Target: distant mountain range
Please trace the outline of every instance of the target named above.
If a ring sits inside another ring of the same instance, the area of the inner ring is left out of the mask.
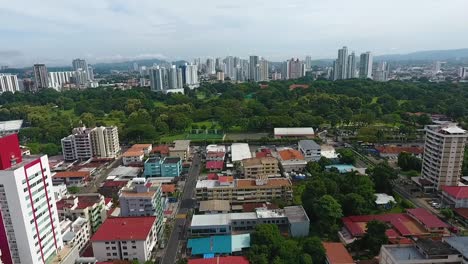
[[[395,61],[434,61],[455,60],[459,60],[468,58],[468,48],[466,49],[440,50],[421,51],[405,54],[393,54],[377,56],[375,58],[376,60]]]
[[[122,62],[102,63],[93,64],[94,69],[105,70],[124,70],[133,69],[134,62],[138,64],[138,66],[143,66],[150,67],[154,65],[155,64],[165,64],[170,62],[164,60],[158,59],[143,59],[141,60],[135,60]],[[170,63],[178,66],[183,64],[187,61],[175,61]]]

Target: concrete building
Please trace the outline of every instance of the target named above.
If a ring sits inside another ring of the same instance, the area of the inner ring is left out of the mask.
[[[461,67],[460,66],[458,75],[460,79],[468,79],[468,67]]]
[[[179,177],[182,172],[182,159],[178,157],[162,157],[164,158],[156,157],[151,157],[145,161],[144,166],[144,175],[146,178],[155,177]]]
[[[260,74],[259,69],[260,71],[259,62],[260,64],[259,56],[256,56],[254,55],[249,57],[249,80],[254,81],[259,81],[260,79]]]
[[[118,166],[110,171],[106,180],[110,181],[129,181],[135,178],[137,178],[141,176],[142,168],[140,167],[119,166]]]
[[[169,148],[169,155],[173,157],[178,157],[182,159],[183,160],[187,160],[190,155],[190,140],[174,140],[174,142],[173,146]]]
[[[2,94],[4,92],[10,92],[14,93],[18,91],[20,91],[20,87],[18,81],[17,75],[7,74],[0,73],[0,94]]]
[[[66,71],[62,72],[49,72],[49,83],[50,87],[58,91],[62,90],[63,85],[68,84],[72,83],[71,82],[72,77],[74,77],[74,72],[72,71]]]
[[[360,56],[359,78],[366,79],[372,79],[372,72],[373,58],[371,52],[367,51],[369,52],[362,53]]]
[[[422,169],[421,173],[422,179],[426,180],[428,183],[423,186],[426,191],[439,190],[444,186],[457,186],[461,176],[461,171],[463,160],[465,146],[468,133],[453,123],[449,123],[441,125],[429,125],[424,128],[426,133]]]
[[[283,149],[278,151],[279,160],[282,168],[284,172],[290,173],[291,172],[303,172],[307,164],[307,162],[302,154],[298,150],[290,149]]]
[[[207,214],[214,214],[227,213],[231,211],[231,209],[230,202],[226,200],[208,200],[206,201],[200,201],[198,210],[200,213]]]
[[[298,59],[296,59],[292,58],[292,59],[287,61],[287,71],[288,71],[286,75],[287,77],[287,79],[297,79],[301,77],[305,76],[305,67],[303,62]]]
[[[316,143],[315,141],[311,140],[300,140],[298,143],[298,148],[304,157],[306,161],[316,161],[320,160],[321,156],[321,146]]]
[[[468,237],[466,236],[451,236],[453,237],[449,237],[443,238],[443,241],[459,252],[462,256],[463,260],[462,262],[463,264],[467,264],[468,262]]]
[[[49,87],[48,74],[47,68],[46,68],[45,64],[35,64],[33,67],[33,69],[35,77],[35,84],[34,91],[39,91],[37,90],[45,89]]]
[[[165,80],[167,79],[166,70],[164,67],[156,66],[156,67],[149,69],[150,83],[151,87],[151,91],[160,92],[161,92],[168,89],[168,82]]]
[[[119,137],[118,132],[118,128],[115,126],[111,126],[107,127],[101,126],[102,127],[97,127],[92,130],[91,134],[91,138],[93,150],[93,156],[100,158],[115,158],[119,155],[120,151]]]
[[[468,186],[442,186],[441,190],[442,198],[442,202],[443,206],[447,206],[453,208],[468,208]]]
[[[334,63],[334,72],[333,70],[334,75],[333,80],[342,80],[347,78],[348,74],[347,75],[348,57],[348,51],[347,47],[343,47],[343,48],[338,50],[338,57],[336,61]]]
[[[308,236],[310,222],[308,217],[302,206],[290,206],[283,209],[270,210],[265,208],[257,208],[255,212],[239,213],[216,214],[194,215],[190,225],[190,233],[194,236],[219,235],[227,235],[233,233],[245,233],[252,232],[257,224],[276,224],[280,229],[288,232],[293,237],[304,237]]]
[[[281,175],[278,164],[278,159],[271,157],[266,157],[258,158],[254,157],[256,158],[251,158],[242,160],[242,166],[243,174],[244,178],[249,178],[254,179],[267,177],[270,178],[276,177],[280,177]]]
[[[69,195],[56,202],[56,206],[59,217],[61,221],[68,219],[74,221],[80,217],[86,219],[89,223],[92,232],[95,232],[99,227],[107,218],[107,210],[105,198],[101,195],[97,193],[88,193],[90,194]]]
[[[87,245],[90,239],[91,235],[91,229],[89,221],[86,218],[79,217],[74,221],[68,220],[64,220],[60,222],[61,229],[62,233],[62,240],[64,244],[73,247],[78,247],[78,251],[82,251]]]
[[[82,187],[86,185],[87,185],[88,182],[90,177],[90,172],[88,171],[59,171],[52,175],[52,181],[54,185],[65,185],[68,187],[74,186],[78,187]]]
[[[241,161],[245,159],[248,159],[252,157],[252,155],[250,151],[250,148],[248,143],[233,143],[231,146],[231,160],[232,162]]]
[[[124,166],[135,165],[143,165],[144,159],[145,156],[149,156],[152,150],[152,144],[135,144],[125,152],[122,155],[122,162]]]
[[[0,136],[1,136],[14,133],[17,134],[20,130],[22,126],[23,122],[23,120],[11,120],[7,121],[0,121]]]
[[[356,59],[355,54],[353,51],[349,56],[348,54],[347,64],[346,77],[347,79],[351,79],[356,77]]]
[[[0,236],[2,240],[0,244],[1,259],[3,263],[9,264],[16,263],[30,263],[45,264],[48,259],[52,257],[63,248],[59,219],[55,206],[55,199],[52,189],[51,173],[47,156],[22,158],[17,135],[12,134],[0,138]]]
[[[276,139],[285,138],[313,138],[314,136],[314,129],[311,127],[290,127],[288,128],[274,128],[274,136]]]
[[[62,150],[63,156],[66,162],[67,161],[82,160],[86,160],[93,157],[93,150],[91,138],[91,133],[92,129],[84,127],[80,127],[72,129],[72,134],[66,137],[61,140]]]
[[[463,261],[462,257],[458,251],[442,241],[438,241],[427,239],[420,239],[414,244],[410,244],[402,245],[398,244],[394,245],[382,245],[379,256],[379,264],[439,264],[460,263]]]
[[[292,185],[290,180],[285,178],[272,178],[268,179],[236,179],[232,181],[206,180],[198,180],[196,186],[196,197],[197,201],[214,200],[229,200],[232,204],[255,203],[268,202],[274,199],[280,199],[286,203],[292,200]]]
[[[98,231],[93,235],[91,239],[94,256],[98,261],[127,260],[131,261],[136,260],[142,263],[151,259],[152,252],[157,244],[157,230],[156,225],[157,221],[157,217],[151,216],[145,217],[120,217],[110,218],[106,220]]]

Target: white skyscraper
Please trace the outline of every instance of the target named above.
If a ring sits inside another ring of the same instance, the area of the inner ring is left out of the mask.
[[[347,64],[348,56],[348,52],[347,47],[343,47],[343,48],[338,50],[338,57],[334,65],[334,80],[339,80],[346,79],[347,77],[347,68],[348,62]]]
[[[214,59],[210,58],[208,58],[206,63],[207,67],[207,73],[210,74],[215,74],[216,72],[215,62]]]
[[[374,80],[384,82],[388,80],[389,66],[387,62],[383,61],[384,62],[380,62],[377,68],[373,77]]]
[[[20,90],[18,80],[17,75],[5,74],[1,74],[0,72],[0,94],[4,92],[11,92],[13,93]]]
[[[52,188],[52,177],[47,156],[22,158],[21,152],[16,134],[11,134],[0,138],[0,232],[1,243],[0,248],[2,254],[1,259],[3,263],[44,264],[63,247],[60,227],[55,198]]]
[[[192,64],[188,65],[187,64],[183,66],[184,71],[183,74],[185,74],[185,84],[191,89],[193,89],[199,86],[198,75],[198,66]]]
[[[150,68],[149,71],[150,80],[151,90],[152,91],[162,92],[165,88],[165,68],[157,66],[156,67]]]
[[[63,85],[71,83],[71,78],[75,76],[75,72],[71,71],[66,71],[64,72],[49,72],[49,86],[54,89],[58,91],[61,91]]]
[[[372,79],[372,70],[373,60],[371,52],[367,51],[369,52],[362,53],[360,56],[360,63],[359,74],[359,78],[366,79]]]
[[[177,79],[177,69],[175,65],[172,65],[170,69],[169,70],[169,89],[176,89],[178,88]]]
[[[346,78],[349,79],[355,78],[356,67],[356,63],[355,54],[353,51],[348,57],[347,62],[347,67],[346,74],[347,72]]]
[[[306,56],[305,61],[305,69],[306,71],[310,71],[312,66],[312,63],[311,56]]]
[[[460,67],[459,70],[459,77],[462,79],[467,79],[468,77],[468,67]]]
[[[249,59],[249,67],[250,71],[249,76],[249,80],[254,81],[259,81],[259,57],[257,56],[250,56]]]
[[[259,81],[268,81],[269,79],[269,62],[263,58],[260,61],[260,77]]]
[[[235,67],[234,62],[234,58],[231,56],[229,56],[224,59],[224,69],[225,77],[229,77],[231,80],[234,79],[235,79],[235,74],[234,69]]]

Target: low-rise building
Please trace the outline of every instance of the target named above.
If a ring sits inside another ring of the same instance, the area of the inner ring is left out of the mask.
[[[292,128],[274,128],[274,136],[276,139],[287,138],[313,138],[314,136],[314,129],[311,127],[294,127]]]
[[[461,263],[463,259],[459,252],[455,249],[451,247],[446,243],[429,239],[419,239],[415,244],[399,245],[401,244],[391,245],[382,245],[379,256],[379,264],[438,264]]]
[[[279,158],[281,166],[283,169],[283,171],[288,173],[293,172],[301,172],[306,168],[307,162],[302,154],[302,153],[297,150],[291,149],[284,149],[279,151],[278,152]]]
[[[267,202],[278,199],[286,203],[292,202],[292,185],[290,180],[285,178],[271,178],[269,179],[236,179],[232,181],[208,180],[198,180],[196,186],[196,197],[198,201],[211,200],[227,200],[231,202],[231,204],[256,203]]]
[[[88,171],[64,171],[60,172],[56,172],[52,177],[53,186],[54,185],[59,185],[64,184],[69,187],[72,186],[82,187],[82,186],[86,185],[89,180],[90,176],[90,172]]]
[[[271,210],[264,208],[257,208],[255,212],[239,213],[217,214],[194,215],[191,222],[190,229],[191,234],[195,236],[212,235],[227,235],[236,232],[236,233],[243,232],[252,232],[257,224],[276,224],[282,230],[287,232],[293,237],[304,237],[309,235],[309,226],[310,222],[308,217],[302,206],[290,206],[283,209]]]
[[[188,250],[189,248],[191,256],[200,255],[204,256],[209,255],[232,254],[237,252],[241,252],[245,249],[250,248],[250,234],[239,234],[235,235],[228,235],[214,236],[202,238],[193,238],[188,240],[187,246]]]
[[[224,162],[222,161],[207,161],[205,167],[209,172],[221,172],[223,170],[224,166]]]
[[[0,136],[6,135],[9,134],[19,133],[20,129],[22,128],[23,120],[9,120],[7,121],[0,121]]]
[[[144,158],[145,156],[149,156],[152,149],[152,144],[134,144],[132,147],[122,154],[122,162],[124,166],[139,166],[143,165]]]
[[[144,168],[144,175],[146,178],[155,177],[179,177],[182,172],[182,159],[179,157],[162,157],[164,158],[156,157],[152,157],[145,161]]]
[[[67,196],[56,202],[57,209],[60,221],[61,220],[69,219],[73,221],[81,217],[88,220],[90,223],[91,229],[94,233],[97,229],[104,221],[107,217],[107,211],[105,199],[102,195],[95,193],[90,194],[85,194],[73,195]]]
[[[211,144],[206,146],[205,151],[206,153],[215,152],[222,152],[226,153],[226,147],[223,145],[222,145]]]
[[[255,179],[259,177],[268,177],[268,178],[281,176],[278,164],[278,159],[271,157],[266,157],[258,158],[254,158],[246,159],[242,160],[242,164],[243,174],[244,178],[251,178]]]
[[[190,140],[174,140],[174,142],[173,146],[169,148],[169,155],[174,157],[178,157],[184,160],[188,159],[190,155]]]
[[[316,161],[320,160],[321,156],[321,146],[314,141],[312,140],[300,140],[298,143],[298,148],[304,157],[306,161]]]
[[[169,146],[167,145],[159,145],[155,147],[154,147],[152,151],[151,152],[150,156],[163,157],[169,156]]]
[[[377,193],[375,194],[376,198],[375,203],[378,208],[387,210],[392,208],[396,203],[396,201],[393,196],[389,195],[385,193]]]
[[[108,175],[107,180],[120,181],[129,181],[135,178],[141,177],[140,176],[143,170],[139,167],[133,167],[119,166],[111,170]]]
[[[207,152],[206,157],[206,161],[224,161],[226,153],[224,152]]]
[[[246,257],[242,256],[216,256],[218,257],[208,258],[204,258],[190,259],[188,260],[188,264],[248,264],[250,263],[248,259]]]
[[[322,242],[326,255],[326,264],[353,264],[355,263],[352,257],[349,253],[345,246],[341,243],[337,242]]]
[[[157,237],[157,217],[153,216],[148,216],[144,217],[122,217],[108,218],[91,238],[92,246],[95,258],[99,261],[126,260],[130,261],[137,260],[141,262],[147,261],[151,259],[152,252],[158,242]]]
[[[107,180],[99,187],[98,192],[102,195],[107,198],[118,198],[118,194],[120,190],[128,184],[128,181],[116,180],[117,181],[111,180]]]
[[[442,240],[449,245],[454,249],[461,253],[463,260],[463,264],[467,264],[468,262],[468,236],[454,236],[450,237],[446,237]]]
[[[442,189],[442,203],[452,208],[468,208],[468,186],[443,186]]]
[[[231,146],[231,161],[234,162],[239,161],[239,162],[245,159],[248,159],[252,157],[252,154],[250,150],[249,144],[245,143],[233,143]]]
[[[228,213],[231,209],[230,202],[226,200],[209,200],[205,201],[200,201],[198,211],[201,213],[207,214],[211,214]]]
[[[75,221],[65,220],[60,222],[62,234],[62,238],[64,245],[68,245],[72,247],[77,246],[80,252],[86,247],[90,239],[91,235],[91,229],[89,221],[86,218],[78,217]]]

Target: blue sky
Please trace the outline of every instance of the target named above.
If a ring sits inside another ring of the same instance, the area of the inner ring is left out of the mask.
[[[336,50],[344,45],[358,53],[369,50],[377,54],[405,53],[422,50],[468,48],[468,0],[290,0],[286,1],[272,0],[202,0],[198,1],[184,0],[79,0],[0,0],[0,65],[27,66],[40,62],[52,65],[69,65],[74,57],[86,58],[90,63],[154,57],[170,60],[212,57],[234,55],[245,57],[252,53],[274,60],[310,55],[314,58],[331,58],[336,56]]]

